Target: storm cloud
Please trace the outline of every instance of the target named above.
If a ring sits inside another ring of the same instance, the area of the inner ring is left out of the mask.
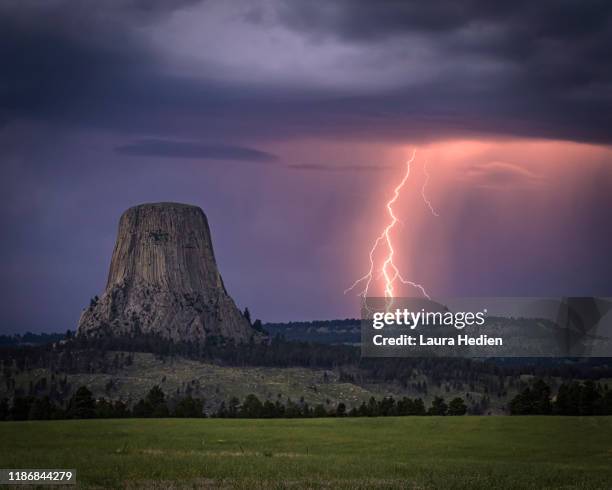
[[[340,134],[373,139],[412,139],[428,140],[469,135],[513,135],[609,143],[612,120],[612,67],[608,62],[612,33],[612,5],[608,2],[487,2],[483,1],[433,2],[359,1],[311,2],[285,1],[261,2],[79,2],[56,0],[48,3],[28,2],[0,7],[0,53],[4,60],[0,105],[0,116],[5,124],[20,117],[193,139],[203,137],[194,127],[194,120],[206,127],[206,136],[220,140],[254,137],[273,139]]]
[[[135,156],[148,156],[170,158],[204,159],[227,160],[237,160],[264,163],[274,162],[278,159],[275,155],[247,147],[224,145],[205,145],[194,142],[186,141],[178,141],[154,139],[144,139],[132,143],[116,147],[115,151],[120,154]]]

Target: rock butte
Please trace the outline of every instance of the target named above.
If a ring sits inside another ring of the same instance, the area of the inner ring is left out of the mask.
[[[215,260],[207,218],[199,207],[176,203],[153,203],[135,206],[124,212],[120,219],[117,239],[112,257],[106,289],[98,301],[94,301],[82,314],[78,326],[78,334],[89,336],[155,334],[170,340],[204,342],[212,337],[223,337],[240,343],[262,336],[252,328],[226,291]]]

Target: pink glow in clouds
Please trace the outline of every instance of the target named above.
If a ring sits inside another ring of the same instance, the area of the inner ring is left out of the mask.
[[[608,147],[561,142],[521,140],[489,141],[458,141],[434,143],[421,147],[411,178],[396,205],[397,213],[404,226],[396,230],[394,240],[402,246],[396,258],[408,278],[425,285],[431,294],[531,294],[578,293],[590,284],[575,285],[571,271],[590,264],[589,248],[599,233],[610,233],[607,229],[593,228],[593,217],[597,222],[597,209],[585,211],[595,198],[602,201],[600,213],[607,214],[606,191],[612,191],[612,153]],[[383,214],[382,202],[362,220],[356,219],[353,230],[350,268],[363,269],[367,245],[375,233]],[[371,195],[383,196],[393,182],[393,178],[401,169],[401,163],[412,146],[394,149],[383,162],[390,165],[396,160],[396,170],[372,182]],[[420,190],[426,176],[419,160],[429,161],[428,196],[440,217],[433,217],[422,200]],[[551,277],[564,278],[554,292],[543,288]],[[409,288],[405,288],[404,295],[415,294]],[[377,294],[382,295],[382,286],[378,285]]]

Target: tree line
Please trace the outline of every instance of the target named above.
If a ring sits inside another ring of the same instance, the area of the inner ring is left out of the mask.
[[[216,410],[206,414],[203,399],[195,398],[190,395],[176,400],[169,400],[159,386],[155,386],[141,399],[131,407],[121,401],[111,401],[104,398],[96,399],[87,387],[81,386],[72,395],[65,407],[56,404],[48,396],[40,397],[15,397],[10,405],[8,399],[0,400],[0,420],[17,420],[83,419],[98,418],[157,418],[174,417],[197,418],[209,416],[219,418],[301,418],[334,417],[423,416],[427,415],[450,416],[466,415],[467,407],[462,398],[455,397],[448,403],[441,397],[435,397],[428,409],[421,398],[413,399],[406,397],[396,400],[392,397],[385,397],[379,400],[373,397],[357,406],[348,409],[345,403],[341,402],[335,406],[327,408],[321,403],[313,406],[302,400],[298,403],[289,399],[285,402],[268,400],[262,401],[254,394],[247,395],[242,402],[237,397],[233,397],[227,402],[222,402]]]
[[[192,418],[204,416],[204,401],[191,395],[175,400],[171,404],[162,390],[159,386],[154,386],[145,397],[130,407],[124,402],[119,400],[114,401],[103,398],[95,399],[91,391],[85,386],[81,386],[72,395],[65,406],[57,404],[47,396],[40,397],[30,396],[22,396],[14,397],[11,405],[8,399],[0,400],[0,420],[33,420],[72,419],[145,417],[187,417]]]
[[[242,403],[234,396],[228,403],[222,402],[218,410],[211,415],[220,418],[306,418],[329,417],[373,417],[388,416],[463,415],[467,414],[467,406],[461,397],[453,398],[448,405],[442,397],[435,397],[430,407],[426,409],[424,402],[419,398],[414,399],[403,397],[397,401],[392,397],[385,397],[379,400],[373,397],[357,406],[348,409],[345,403],[341,402],[334,407],[326,408],[322,403],[311,406],[305,402],[298,403],[288,400],[285,404],[279,401],[273,402],[269,400],[261,401],[255,395],[249,394]]]
[[[589,380],[582,382],[575,381],[561,383],[555,397],[551,396],[551,388],[541,379],[535,381],[532,385],[525,388],[510,401],[509,407],[511,415],[581,415],[585,416],[596,415],[612,415],[612,391],[605,385]]]

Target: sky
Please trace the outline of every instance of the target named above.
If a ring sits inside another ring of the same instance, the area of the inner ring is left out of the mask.
[[[201,206],[209,219],[217,261],[227,289],[238,304],[265,322],[358,317],[358,291],[343,292],[369,269],[369,249],[388,221],[385,205],[406,170],[406,161],[416,152],[409,179],[394,207],[399,222],[393,231],[395,259],[404,276],[423,285],[432,296],[612,296],[612,63],[612,3],[605,1],[514,1],[457,0],[436,2],[347,0],[163,1],[26,0],[0,3],[0,226],[0,333],[74,330],[82,309],[104,288],[120,214],[128,207],[144,202],[177,201]],[[408,286],[397,293],[408,296],[419,293]],[[423,185],[436,214],[423,201]],[[372,286],[374,293],[383,293],[379,279]]]

